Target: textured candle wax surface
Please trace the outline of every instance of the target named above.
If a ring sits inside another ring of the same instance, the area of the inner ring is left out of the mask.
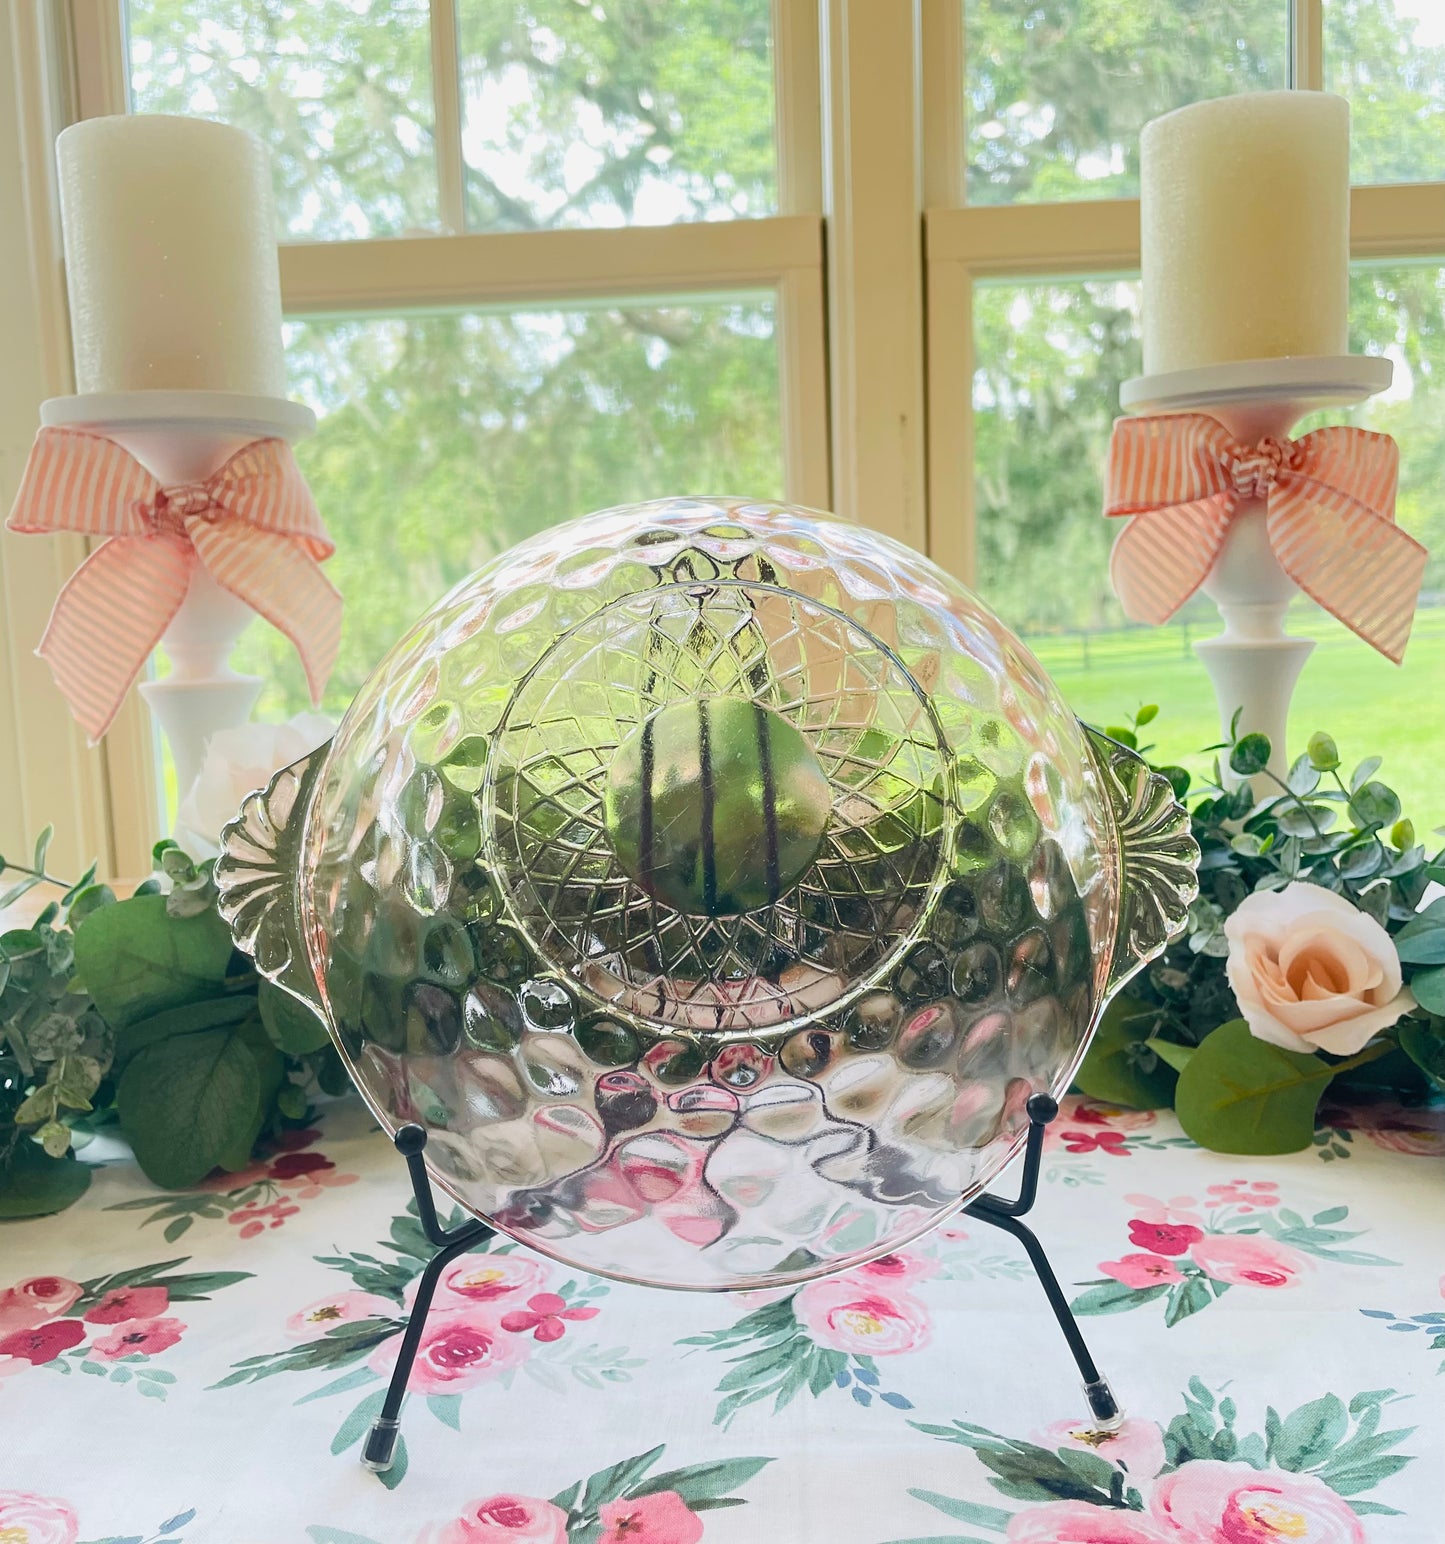
[[[1226,98],[1181,109],[1147,125],[1141,139],[1143,315],[1143,363],[1146,374],[1248,359],[1339,354],[1347,350],[1349,111],[1344,99],[1317,92],[1279,91]]]
[[[56,142],[78,392],[209,390],[282,396],[285,390],[279,283],[268,157],[264,146],[249,132],[206,120],[144,115],[89,120],[66,129]]]

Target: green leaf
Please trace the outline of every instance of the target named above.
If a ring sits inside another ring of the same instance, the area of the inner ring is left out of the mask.
[[[585,1515],[593,1515],[602,1504],[630,1493],[665,1451],[665,1444],[660,1444],[650,1450],[593,1473],[587,1480],[578,1508]]]
[[[1120,1282],[1112,1280],[1094,1284],[1073,1299],[1070,1306],[1076,1315],[1099,1315],[1127,1311],[1141,1306],[1165,1294],[1169,1289],[1168,1284],[1158,1284],[1145,1288],[1131,1288]]]
[[[1322,731],[1317,731],[1309,738],[1306,754],[1312,766],[1322,772],[1331,771],[1339,766],[1340,760],[1336,743],[1330,735]]]
[[[330,1037],[325,1024],[315,1011],[272,983],[262,979],[257,987],[261,1019],[268,1035],[279,1050],[288,1055],[300,1057],[319,1050],[329,1043]]]
[[[1424,912],[1413,918],[1393,936],[1396,949],[1402,963],[1435,965],[1445,963],[1445,914],[1437,910],[1439,903],[1435,902]]]
[[[1148,1043],[1149,1047],[1158,1056],[1169,1064],[1177,1073],[1183,1070],[1195,1053],[1197,1047],[1184,1045],[1158,1038],[1152,1038]]]
[[[1186,1318],[1208,1306],[1214,1299],[1206,1281],[1201,1276],[1192,1275],[1171,1286],[1165,1314],[1165,1326],[1170,1329]]]
[[[1382,764],[1382,756],[1373,756],[1366,759],[1359,764],[1351,776],[1349,785],[1351,793],[1355,793],[1369,780]]]
[[[1348,1416],[1343,1402],[1336,1395],[1330,1394],[1301,1406],[1285,1418],[1273,1446],[1273,1461],[1281,1468],[1296,1472],[1322,1464],[1339,1445],[1348,1430]]]
[[[1012,1514],[1001,1509],[989,1507],[960,1498],[955,1498],[922,1489],[909,1487],[908,1494],[933,1507],[954,1520],[1000,1532],[1008,1527]]]
[[[1169,781],[1176,800],[1182,800],[1188,792],[1192,781],[1191,776],[1187,769],[1176,765],[1165,765],[1156,770]]]
[[[380,1388],[363,1398],[352,1410],[345,1419],[331,1442],[332,1455],[339,1455],[357,1443],[361,1441],[381,1412],[387,1392],[385,1388]]]
[[[1136,728],[1145,726],[1157,717],[1159,709],[1157,704],[1146,704],[1141,706],[1135,716],[1134,720]]]
[[[67,915],[67,923],[73,930],[90,915],[104,907],[117,903],[117,896],[108,884],[90,884],[77,892],[69,904]]]
[[[256,1010],[256,1000],[248,992],[200,1000],[131,1022],[116,1033],[116,1060],[121,1066],[140,1051],[175,1036],[196,1033],[239,1023]]]
[[[34,850],[32,866],[38,873],[44,873],[47,854],[54,835],[54,825],[47,824],[40,833],[37,838]]]
[[[91,1166],[72,1157],[52,1158],[27,1138],[21,1137],[16,1142],[6,1163],[0,1167],[0,1219],[17,1219],[50,1215],[66,1209],[82,1196],[90,1185],[92,1174]]]
[[[1221,1152],[1264,1155],[1298,1151],[1312,1144],[1315,1108],[1335,1069],[1319,1057],[1290,1052],[1255,1038],[1242,1019],[1225,1023],[1206,1037],[1180,1075],[1176,1093],[1176,1113],[1186,1134],[1199,1145]]]
[[[456,1431],[461,1430],[461,1395],[429,1395],[426,1400],[427,1408],[436,1419]]]
[[[1379,781],[1368,781],[1353,791],[1351,806],[1357,821],[1360,825],[1392,826],[1400,817],[1401,811],[1400,801],[1393,790]]]
[[[0,896],[0,912],[8,907],[38,886],[41,882],[40,876],[28,876],[6,890]]]
[[[652,1475],[630,1487],[627,1493],[632,1496],[650,1495],[671,1490],[677,1492],[687,1505],[696,1509],[699,1503],[730,1496],[758,1474],[773,1459],[768,1457],[736,1457],[688,1466]]]
[[[1132,729],[1126,726],[1114,725],[1105,727],[1104,733],[1110,738],[1131,749],[1137,750],[1137,737]]]
[[[1445,1037],[1416,1021],[1407,1020],[1400,1023],[1397,1036],[1400,1047],[1440,1088],[1445,1089]],[[1428,973],[1432,976],[1445,978],[1445,970]]]
[[[76,970],[106,1021],[116,1029],[201,998],[214,997],[224,981],[233,949],[229,931],[214,909],[193,918],[169,918],[164,896],[141,896],[104,907],[88,916],[75,931]]]
[[[121,1078],[116,1099],[122,1128],[146,1177],[165,1188],[183,1188],[204,1179],[250,1125],[260,1098],[260,1078],[255,1057],[238,1033],[224,1029],[171,1037],[136,1054]]]
[[[1434,1015],[1445,1017],[1445,967],[1416,973],[1411,979],[1410,988],[1418,1004]]]
[[[1321,770],[1312,759],[1310,754],[1306,752],[1295,760],[1287,773],[1286,784],[1292,793],[1302,796],[1313,792],[1319,784]]]
[[[1258,732],[1252,732],[1240,738],[1231,749],[1229,759],[1230,769],[1239,776],[1248,777],[1263,771],[1268,763],[1273,749],[1267,736]]]
[[[294,1402],[298,1406],[365,1386],[376,1381],[380,1375],[368,1367],[360,1367],[299,1398]]]
[[[1176,1074],[1170,1066],[1163,1064],[1146,1044],[1158,1020],[1158,1013],[1148,1004],[1127,994],[1115,997],[1106,1008],[1074,1081],[1087,1096],[1107,1102],[1142,1109],[1155,1109],[1171,1105]]]

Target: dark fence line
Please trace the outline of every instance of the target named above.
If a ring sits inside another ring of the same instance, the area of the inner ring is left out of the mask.
[[[1216,635],[1220,628],[1219,619],[1210,613],[1201,618],[1188,619],[1159,626],[1129,623],[1115,628],[1096,630],[1060,630],[1056,632],[1030,632],[1027,636],[1028,645],[1050,668],[1081,668],[1175,658],[1193,658],[1192,645],[1201,639]],[[1414,626],[1415,637],[1445,631],[1445,596],[1432,595],[1421,599]],[[1354,641],[1351,635],[1342,631],[1339,641]],[[1324,646],[1335,640],[1328,636],[1318,641]]]

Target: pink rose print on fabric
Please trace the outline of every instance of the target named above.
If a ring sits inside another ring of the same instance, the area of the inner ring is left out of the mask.
[[[1208,1186],[1205,1192],[1211,1205],[1232,1205],[1246,1213],[1256,1208],[1274,1207],[1279,1205],[1278,1186],[1276,1182],[1235,1180],[1226,1185],[1220,1184]]]
[[[162,1317],[128,1321],[118,1326],[110,1335],[93,1342],[91,1350],[94,1355],[107,1360],[115,1360],[134,1354],[153,1355],[165,1350],[179,1341],[185,1329],[184,1322],[174,1318]]]
[[[75,1544],[79,1531],[78,1517],[72,1507],[65,1501],[29,1492],[15,1491],[0,1491],[0,1540],[16,1544]]]
[[[538,1291],[546,1285],[550,1272],[548,1263],[531,1254],[485,1254],[464,1257],[445,1271],[438,1282],[434,1303],[439,1308],[482,1305],[509,1299],[521,1299]],[[408,1288],[404,1299],[408,1309],[414,1300],[418,1281],[414,1281]]]
[[[423,1333],[408,1386],[413,1393],[432,1394],[457,1393],[475,1386],[522,1362],[527,1355],[525,1339],[503,1332],[498,1314],[481,1309],[462,1308],[439,1312],[434,1309]],[[396,1360],[397,1346],[390,1338],[379,1345],[370,1357],[369,1366],[384,1377],[390,1377]]]
[[[1205,1221],[1193,1196],[1178,1196],[1165,1200],[1143,1194],[1127,1194],[1122,1198],[1135,1208],[1139,1220],[1160,1224],[1172,1223],[1181,1225],[1203,1227]]]
[[[1174,1256],[1183,1255],[1191,1245],[1204,1237],[1203,1230],[1192,1225],[1159,1223],[1135,1218],[1128,1223],[1130,1242],[1156,1255]]]
[[[1138,1289],[1176,1283],[1183,1280],[1183,1274],[1171,1260],[1158,1255],[1147,1253],[1131,1253],[1117,1260],[1101,1262],[1099,1268],[1108,1276],[1128,1287]]]
[[[883,1256],[852,1270],[849,1274],[855,1278],[886,1284],[902,1285],[935,1277],[941,1269],[939,1262],[930,1255],[900,1252]],[[968,1236],[961,1230],[956,1230],[955,1236],[962,1238]]]
[[[281,1227],[287,1219],[298,1214],[300,1207],[278,1200],[268,1204],[251,1204],[240,1206],[231,1212],[228,1218],[230,1224],[239,1227],[239,1238],[246,1239],[258,1236],[269,1227],[273,1229]]]
[[[1168,1532],[1142,1513],[1110,1509],[1078,1501],[1047,1502],[1015,1514],[1010,1520],[1006,1534],[1009,1544],[1186,1544],[1177,1532]],[[1215,1540],[1201,1534],[1198,1539],[1190,1538],[1187,1544],[1215,1544]]]
[[[1164,1465],[1166,1455],[1160,1428],[1152,1421],[1128,1417],[1116,1432],[1101,1431],[1075,1421],[1066,1420],[1052,1424],[1033,1439],[1039,1446],[1054,1450],[1066,1447],[1097,1454],[1101,1458],[1125,1468],[1135,1483],[1152,1479]]]
[[[26,1279],[0,1293],[0,1335],[29,1328],[47,1319],[65,1313],[82,1294],[81,1284],[59,1276],[40,1276]]]
[[[63,1352],[85,1340],[86,1333],[84,1325],[77,1319],[58,1319],[15,1332],[0,1339],[0,1358],[23,1359],[37,1366],[53,1360]]]
[[[608,1502],[599,1507],[599,1517],[604,1530],[597,1544],[695,1544],[703,1536],[703,1523],[676,1491],[662,1491],[650,1495]]]
[[[1199,1540],[1214,1544],[1367,1544],[1363,1526],[1343,1498],[1316,1477],[1306,1474],[1256,1470],[1245,1464],[1199,1459],[1160,1479],[1150,1498],[1150,1512],[1171,1529],[1167,1537],[1177,1542]]]
[[[1100,1153],[1109,1156],[1129,1156],[1126,1133],[1109,1129],[1101,1129],[1089,1131],[1074,1129],[1063,1129],[1060,1133],[1060,1140],[1065,1151],[1071,1154]]]
[[[239,1171],[216,1171],[191,1189],[203,1195],[222,1197],[221,1205],[229,1207],[228,1223],[236,1227],[241,1238],[249,1239],[282,1225],[299,1212],[299,1202],[313,1200],[325,1190],[355,1184],[360,1176],[340,1172],[334,1162],[319,1152],[304,1151],[320,1138],[321,1132],[310,1128],[281,1134],[273,1144],[281,1150],[272,1157],[255,1160]]]
[[[129,1320],[155,1318],[163,1314],[169,1302],[169,1291],[163,1286],[144,1286],[132,1288],[115,1288],[105,1293],[98,1303],[85,1311],[83,1318],[91,1324],[119,1324]]]
[[[1215,1234],[1205,1236],[1191,1246],[1190,1256],[1210,1277],[1230,1284],[1274,1288],[1294,1285],[1300,1274],[1308,1268],[1309,1261],[1302,1253],[1275,1239],[1259,1234]]]
[[[462,1516],[434,1535],[428,1529],[422,1537],[437,1544],[566,1544],[566,1513],[549,1501],[517,1495],[501,1494],[470,1503]]]
[[[906,1293],[882,1290],[875,1281],[860,1281],[853,1272],[834,1278],[825,1278],[808,1284],[798,1292],[793,1305],[796,1319],[814,1341],[833,1350],[860,1355],[893,1355],[917,1350],[928,1343],[930,1328],[926,1308]]]
[[[319,1338],[335,1326],[369,1318],[395,1318],[400,1312],[395,1303],[378,1295],[360,1291],[342,1291],[312,1303],[289,1317],[286,1323],[287,1335],[294,1339],[304,1341]]]
[[[309,1200],[319,1196],[324,1188],[340,1188],[356,1183],[359,1175],[340,1172],[335,1164],[320,1153],[285,1152],[270,1163],[267,1174],[272,1181],[294,1191],[298,1199]]]
[[[596,1317],[599,1311],[596,1307],[569,1307],[565,1299],[554,1293],[540,1293],[528,1299],[526,1310],[516,1310],[505,1313],[501,1320],[502,1329],[517,1334],[531,1331],[535,1340],[546,1343],[558,1340],[564,1335],[566,1327],[565,1321],[585,1321]]]
[[[1193,1196],[1176,1196],[1165,1200],[1145,1195],[1126,1195],[1135,1214],[1127,1223],[1129,1241],[1142,1249],[1100,1264],[1101,1277],[1077,1284],[1084,1289],[1070,1301],[1075,1314],[1116,1313],[1160,1301],[1166,1328],[1208,1308],[1235,1287],[1276,1289],[1294,1286],[1319,1263],[1358,1266],[1387,1266],[1397,1263],[1355,1245],[1364,1230],[1347,1228],[1348,1205],[1327,1205],[1307,1216],[1283,1203],[1276,1182],[1239,1179],[1208,1186],[1203,1207]]]

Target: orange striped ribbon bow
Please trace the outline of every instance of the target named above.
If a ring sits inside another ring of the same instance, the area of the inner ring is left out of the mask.
[[[94,434],[46,427],[37,433],[7,525],[19,533],[75,532],[108,538],[79,567],[59,594],[37,653],[51,665],[57,685],[93,744],[107,731],[127,691],[183,602],[196,564],[290,638],[302,658],[313,700],[318,700],[337,656],[342,599],[317,565],[335,550],[289,447],[275,438],[252,441],[202,482],[165,488],[120,445]]]
[[[1266,438],[1253,447],[1239,443],[1219,421],[1201,413],[1120,419],[1113,428],[1106,479],[1105,515],[1129,518],[1113,547],[1110,578],[1128,617],[1157,624],[1172,616],[1208,577],[1242,501],[1264,499],[1269,542],[1284,572],[1308,595],[1392,661],[1400,663],[1408,639],[1427,556],[1427,550],[1394,523],[1399,448],[1389,436],[1349,427],[1326,427],[1295,440]]]

